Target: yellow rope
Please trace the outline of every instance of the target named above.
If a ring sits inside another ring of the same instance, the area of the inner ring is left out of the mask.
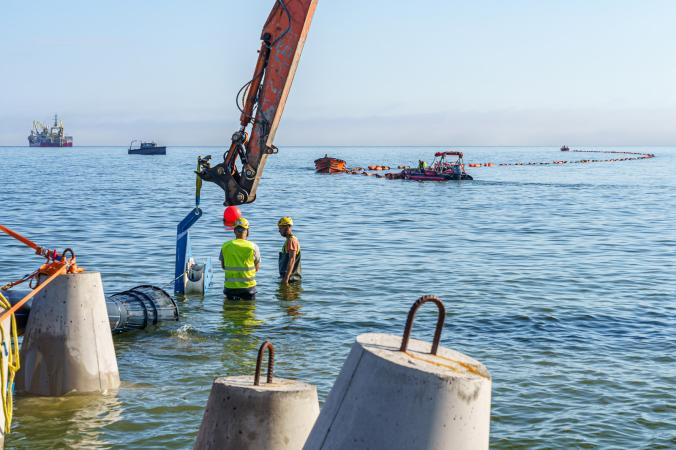
[[[9,348],[5,348],[5,330],[0,323],[0,339],[3,349],[0,349],[0,391],[5,420],[4,432],[8,435],[11,431],[11,424],[13,412],[13,398],[14,378],[20,367],[20,362],[17,327],[15,315],[11,314],[11,336],[9,340]],[[11,309],[11,304],[4,295],[0,292],[0,308],[7,310]],[[4,365],[5,351],[7,354],[7,363],[8,371],[7,378],[3,369]]]

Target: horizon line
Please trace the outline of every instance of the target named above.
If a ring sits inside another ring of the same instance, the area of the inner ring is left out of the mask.
[[[469,145],[461,144],[418,145],[414,144],[400,145],[364,145],[360,144],[342,145],[288,145],[284,144],[277,147],[317,148],[350,148],[354,147],[367,148],[409,148],[413,147],[424,148],[449,147],[498,148],[528,148],[551,147],[560,147],[560,144],[498,145],[487,145],[473,144]],[[64,149],[73,148],[128,148],[127,144],[122,145],[75,145],[68,147],[32,147],[28,145],[0,145],[0,148],[60,148]],[[584,145],[573,145],[577,147],[676,147],[676,144],[586,144]],[[168,148],[191,148],[195,147],[214,148],[220,148],[229,147],[229,145],[210,145],[193,144],[189,145],[164,145]]]

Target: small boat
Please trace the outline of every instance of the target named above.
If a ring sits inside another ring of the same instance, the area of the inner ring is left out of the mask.
[[[142,142],[137,140],[133,140],[130,144],[128,151],[128,154],[153,155],[166,155],[166,146],[159,146],[154,142]],[[135,141],[139,143],[138,147],[134,148]]]
[[[318,173],[341,173],[346,171],[345,165],[347,163],[343,160],[331,157],[330,158],[326,153],[325,157],[318,159],[314,161],[317,174]]]
[[[471,180],[474,178],[465,172],[464,168],[463,153],[453,151],[435,152],[435,158],[432,164],[428,166],[424,161],[420,161],[419,166],[415,168],[404,169],[401,173],[401,178],[408,180],[419,181],[438,181],[461,180]],[[453,162],[446,161],[446,156],[457,156],[457,159]]]
[[[569,147],[565,145],[560,148],[560,151],[565,152],[570,151]]]

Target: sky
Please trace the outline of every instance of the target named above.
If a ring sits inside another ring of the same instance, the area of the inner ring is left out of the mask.
[[[676,145],[676,2],[669,0],[538,0],[485,1],[426,0],[320,0],[276,139],[276,145],[634,145]],[[34,119],[46,122],[57,112],[77,145],[126,145],[135,137],[168,145],[227,145],[239,122],[234,96],[253,71],[261,29],[274,0],[93,0],[82,1],[2,0],[0,7],[0,145],[24,145]]]

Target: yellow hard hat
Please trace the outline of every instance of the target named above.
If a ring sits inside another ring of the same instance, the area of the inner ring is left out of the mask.
[[[249,228],[249,224],[248,220],[243,217],[239,217],[234,223],[234,228],[238,228],[239,227],[248,230]]]
[[[293,221],[291,217],[282,217],[278,222],[278,226],[293,226]]]

